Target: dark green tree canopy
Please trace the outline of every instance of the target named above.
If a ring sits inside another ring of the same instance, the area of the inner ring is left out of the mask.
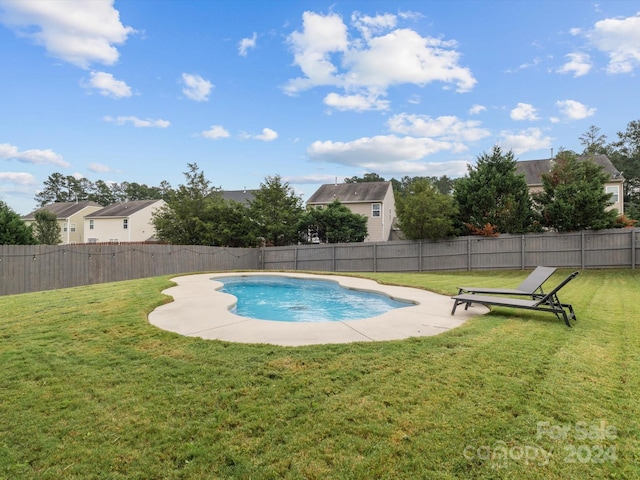
[[[56,215],[52,212],[47,210],[39,210],[34,214],[35,220],[34,226],[33,228],[34,236],[40,244],[49,245],[57,245],[62,242],[60,226],[59,226]]]
[[[454,219],[457,212],[452,196],[442,193],[428,178],[416,178],[407,187],[406,194],[396,198],[396,205],[400,229],[406,239],[413,240],[427,239],[438,240],[454,235]]]
[[[344,178],[344,183],[356,183],[377,182],[383,182],[386,180],[380,176],[376,173],[366,173],[361,177],[355,176],[348,178]]]
[[[367,217],[352,212],[337,199],[323,208],[312,208],[308,210],[301,216],[298,228],[302,238],[306,240],[307,234],[315,234],[321,243],[338,243],[361,242],[365,239],[368,233],[367,224]]]
[[[0,200],[0,245],[30,245],[37,244],[37,240],[34,238],[31,227],[27,226],[17,213],[10,208],[6,203]]]
[[[53,173],[45,181],[42,189],[35,197],[36,202],[41,206],[58,202],[93,201],[103,206],[107,206],[115,203],[138,200],[145,200],[166,199],[172,190],[169,184],[163,181],[159,187],[152,187],[134,182],[122,182],[121,184],[99,180],[92,182],[85,178],[78,179],[73,176],[65,176],[59,173]]]
[[[261,188],[255,192],[254,197],[249,204],[249,215],[255,226],[258,236],[262,238],[267,245],[288,245],[298,242],[298,223],[303,211],[301,199],[287,182],[283,182],[279,175],[265,177],[265,182],[261,183]]]
[[[542,175],[543,191],[534,196],[534,201],[541,214],[541,226],[562,232],[569,231],[610,228],[614,226],[618,211],[607,209],[611,204],[611,194],[607,194],[604,187],[609,178],[599,165],[588,159],[580,160],[572,153],[562,152],[555,157],[551,172]]]
[[[534,217],[534,213],[528,187],[524,175],[517,173],[516,162],[512,151],[505,153],[496,145],[490,155],[486,153],[478,157],[476,166],[469,166],[467,176],[458,180],[455,185],[454,197],[459,209],[459,217],[462,224],[467,225],[470,231],[482,231],[489,225],[500,233],[524,233],[530,230]]]
[[[181,185],[169,195],[165,205],[154,214],[152,219],[158,238],[169,243],[188,245],[215,245],[214,226],[218,220],[219,204],[222,200],[219,190],[212,187],[196,163],[188,165],[188,171],[184,172],[186,183]]]

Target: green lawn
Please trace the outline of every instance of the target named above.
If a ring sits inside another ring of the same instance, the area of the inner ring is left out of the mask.
[[[247,345],[187,338],[157,329],[146,322],[149,311],[168,300],[159,293],[170,284],[169,276],[29,294],[0,297],[0,479],[203,479],[207,478],[412,479],[486,478],[497,479],[640,479],[640,306],[640,270],[584,271],[561,291],[561,300],[574,304],[579,320],[571,330],[551,314],[502,308],[439,336],[398,341],[289,348],[263,345]],[[528,272],[502,272],[366,274],[379,281],[421,287],[452,295],[457,285],[516,286]],[[558,272],[550,282],[557,282],[570,272]]]

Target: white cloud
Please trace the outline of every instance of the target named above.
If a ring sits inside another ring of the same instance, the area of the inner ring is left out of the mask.
[[[116,80],[111,73],[97,72],[93,72],[91,72],[89,81],[82,85],[86,88],[93,88],[98,90],[101,95],[116,98],[130,97],[132,94],[131,89],[124,81]]]
[[[251,38],[244,38],[239,42],[238,47],[239,52],[238,52],[240,56],[246,57],[249,49],[252,49],[256,47],[257,35],[256,31]]]
[[[183,73],[182,78],[184,85],[182,92],[190,99],[196,101],[207,101],[210,93],[214,86],[212,83],[198,75]]]
[[[378,99],[378,96],[370,94],[366,95],[359,94],[353,95],[340,95],[336,93],[329,93],[324,99],[324,103],[328,106],[341,111],[351,110],[358,111],[381,110],[388,110],[390,101]]]
[[[307,153],[312,160],[351,167],[357,167],[366,172],[374,172],[384,175],[402,176],[406,175],[439,176],[446,175],[454,177],[462,176],[466,172],[467,161],[427,162],[421,161],[425,156],[439,152],[452,149],[453,144],[426,138],[390,136],[365,137],[349,142],[316,141],[308,147]]]
[[[570,60],[556,72],[564,74],[567,73],[573,73],[573,77],[578,77],[588,74],[592,67],[590,56],[585,53],[578,52],[574,53],[570,53],[564,56]]]
[[[268,142],[272,141],[278,138],[278,133],[275,131],[269,128],[265,128],[262,130],[262,134],[256,135],[251,138],[253,138],[257,140],[260,140]]]
[[[113,0],[67,0],[61,3],[49,0],[35,0],[23,1],[3,1],[4,13],[0,20],[19,35],[30,39],[45,48],[50,55],[86,69],[94,62],[110,65],[116,64],[120,54],[115,46],[123,44],[129,35],[135,32],[134,28],[121,24],[119,13],[113,6]]]
[[[469,111],[470,116],[471,115],[475,115],[487,110],[487,109],[485,106],[477,104],[473,104]]]
[[[368,39],[375,35],[391,29],[395,27],[397,22],[396,16],[391,14],[379,14],[374,17],[363,15],[359,12],[354,12],[351,17],[352,23],[361,33],[364,38]]]
[[[144,120],[139,118],[135,116],[120,116],[116,117],[106,116],[102,118],[107,122],[114,123],[118,125],[124,125],[130,122],[134,127],[141,128],[166,128],[170,126],[170,122],[165,120],[159,119],[148,119]]]
[[[379,15],[371,17],[354,14],[353,21],[361,35],[351,34],[340,16],[331,13],[326,16],[311,12],[304,12],[302,31],[295,31],[288,38],[294,54],[294,64],[301,69],[304,76],[292,79],[285,86],[285,93],[294,94],[318,86],[332,86],[345,89],[347,96],[352,94],[353,90],[365,90],[374,95],[383,95],[390,86],[409,83],[421,86],[434,82],[456,85],[459,92],[471,91],[476,82],[470,70],[459,65],[460,54],[455,50],[456,42],[430,37],[423,37],[414,30],[398,28],[381,34],[395,27],[395,17],[391,15]]]
[[[113,172],[111,168],[103,164],[97,163],[91,163],[87,166],[88,170],[96,173],[106,173]]]
[[[307,153],[313,160],[350,166],[357,166],[373,170],[392,167],[398,170],[403,170],[406,165],[421,159],[426,156],[440,151],[452,149],[452,143],[439,141],[428,138],[400,137],[393,135],[385,136],[365,137],[349,142],[317,141],[312,143],[307,150]]]
[[[470,142],[477,141],[490,135],[490,131],[480,127],[481,122],[477,121],[464,121],[454,116],[441,116],[434,119],[425,115],[412,115],[403,113],[395,115],[388,120],[387,124],[391,132],[420,137],[427,137],[438,138],[453,142]],[[462,150],[467,149],[458,147],[457,150]]]
[[[17,160],[23,163],[38,165],[54,165],[65,168],[70,166],[69,162],[64,161],[62,156],[49,149],[43,150],[37,149],[33,149],[21,151],[17,147],[7,143],[0,144],[0,159],[11,160]]]
[[[510,115],[511,119],[518,121],[529,120],[531,121],[539,119],[536,108],[533,105],[525,103],[518,103],[516,107],[510,111]]]
[[[231,135],[226,129],[221,126],[217,125],[212,125],[209,130],[201,132],[201,134],[203,137],[215,140],[222,138],[227,138]]]
[[[36,184],[36,179],[32,174],[20,172],[0,172],[0,178],[3,182],[10,183],[16,185],[25,186],[32,185]]]
[[[503,131],[500,134],[501,139],[500,144],[505,150],[513,150],[514,154],[518,155],[529,151],[533,151],[543,149],[551,149],[553,138],[544,135],[541,129],[537,128],[530,128],[519,132]]]
[[[577,101],[572,100],[556,101],[556,105],[560,111],[567,119],[572,120],[580,120],[591,116],[595,114],[596,108],[590,108],[583,104]]]
[[[585,32],[577,31],[575,33],[583,33],[589,41],[594,47],[608,55],[609,59],[607,70],[610,73],[629,73],[640,65],[640,12],[634,16],[623,18],[612,18],[606,19],[596,22],[593,28]]]

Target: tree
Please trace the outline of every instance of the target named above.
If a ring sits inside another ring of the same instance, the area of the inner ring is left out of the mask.
[[[287,182],[283,182],[279,175],[265,177],[265,181],[255,193],[249,205],[249,214],[255,226],[257,234],[269,245],[288,245],[298,241],[298,223],[303,211],[301,198],[294,193],[293,189]]]
[[[215,244],[214,226],[217,219],[218,207],[216,203],[222,201],[219,189],[211,187],[210,183],[199,169],[198,164],[188,164],[188,171],[184,173],[187,183],[179,186],[177,190],[172,193],[166,201],[166,205],[155,212],[152,218],[152,222],[156,230],[156,234],[160,240],[175,244],[190,245],[211,245]]]
[[[400,229],[406,239],[415,240],[425,239],[436,240],[442,239],[453,235],[455,231],[454,226],[454,220],[457,210],[452,197],[444,194],[425,177],[412,182],[410,191],[405,195],[398,197],[396,205]]]
[[[391,181],[396,198],[403,196],[411,191],[415,181],[416,182],[425,179],[435,187],[443,194],[448,195],[453,192],[456,181],[445,175],[440,177],[421,177],[417,176],[413,177],[405,176],[398,180],[392,177]]]
[[[346,183],[355,183],[378,182],[382,182],[386,180],[384,178],[375,173],[365,173],[363,177],[359,177],[355,176],[349,178],[345,178],[344,181]]]
[[[34,214],[35,220],[33,231],[36,239],[40,244],[49,245],[59,245],[62,241],[60,227],[58,223],[56,215],[52,212],[45,210],[39,210]]]
[[[540,212],[542,226],[562,232],[590,229],[601,229],[613,227],[618,214],[616,210],[607,210],[611,203],[611,194],[606,193],[604,187],[609,177],[599,165],[588,159],[580,160],[572,153],[562,152],[556,156],[551,171],[542,175],[543,191],[534,195],[534,202]]]
[[[583,155],[609,154],[609,152],[605,143],[606,141],[606,135],[600,135],[600,128],[592,125],[589,130],[579,137],[581,143],[584,147]]]
[[[309,232],[316,234],[322,243],[338,243],[361,242],[365,239],[368,233],[367,226],[367,217],[352,212],[337,199],[324,208],[314,208],[310,209],[302,215],[298,227],[301,238],[307,238]]]
[[[524,233],[531,229],[535,215],[524,175],[516,173],[516,162],[512,150],[504,154],[497,144],[490,155],[484,154],[478,157],[476,166],[468,166],[468,173],[464,178],[458,179],[455,185],[454,198],[458,207],[460,220],[471,232],[484,232],[488,227],[498,233]]]
[[[622,174],[624,178],[624,190],[623,195],[625,206],[625,214],[630,217],[635,219],[640,220],[640,120],[628,122],[626,131],[617,133],[619,139],[611,145],[616,150],[610,154],[611,161]]]
[[[214,226],[214,244],[232,247],[254,247],[258,245],[258,235],[257,237],[255,226],[250,217],[248,208],[243,204],[230,200],[226,201],[215,202],[215,206],[217,210],[215,214],[216,222]]]
[[[32,228],[25,223],[16,212],[13,211],[7,204],[0,200],[0,245],[32,245],[37,243],[32,233]]]

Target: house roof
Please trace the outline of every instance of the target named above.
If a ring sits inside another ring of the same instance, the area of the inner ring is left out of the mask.
[[[246,204],[250,202],[254,199],[254,195],[257,190],[249,190],[243,189],[245,190],[223,191],[221,192],[223,200],[231,200],[239,203]]]
[[[516,169],[518,173],[524,174],[527,185],[542,185],[542,174],[547,173],[552,169],[552,159],[543,159],[541,160],[520,161],[516,162]],[[593,155],[591,156],[577,156],[579,161],[591,160],[603,167],[603,171],[608,174],[613,179],[623,181],[622,175],[611,162],[606,155]]]
[[[154,200],[144,200],[132,201],[121,203],[112,204],[97,211],[85,216],[85,218],[106,217],[127,217],[135,213],[148,207],[163,201],[156,199]]]
[[[59,202],[48,204],[26,215],[22,216],[22,220],[35,220],[35,214],[40,211],[48,211],[54,213],[58,219],[63,219],[68,218],[80,212],[88,207],[101,207],[101,205],[92,201],[84,201],[82,202]]]
[[[388,192],[391,187],[391,182],[363,182],[361,183],[327,184],[321,185],[317,191],[308,199],[307,204],[328,204],[336,200],[342,203],[364,203],[379,202],[383,201]]]

